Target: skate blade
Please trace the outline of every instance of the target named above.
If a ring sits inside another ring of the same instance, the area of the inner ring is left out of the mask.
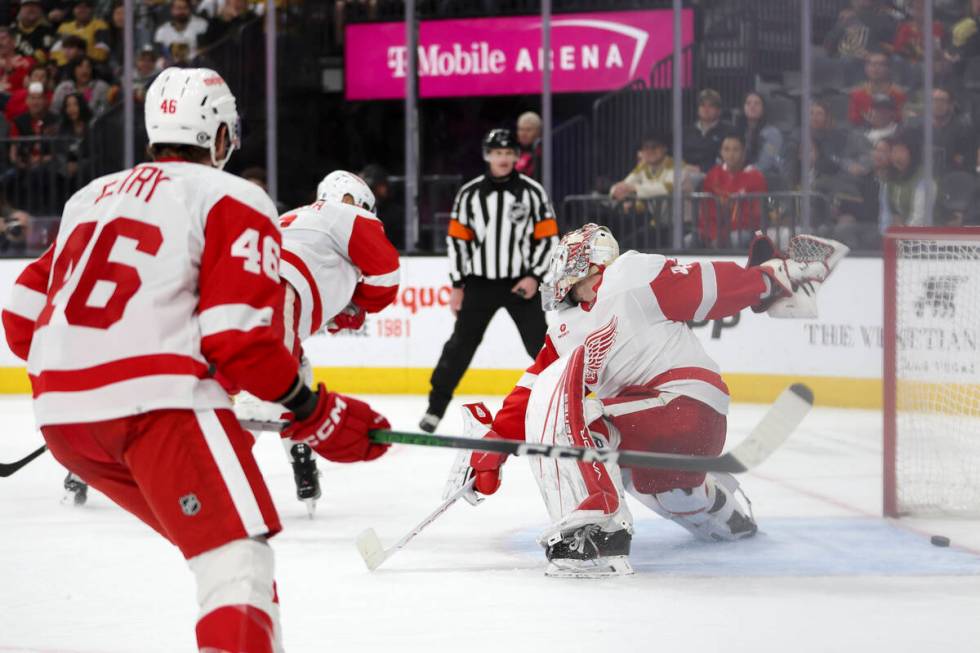
[[[596,579],[632,575],[634,571],[626,556],[612,556],[593,560],[563,560],[559,562],[551,561],[545,571],[545,576],[553,578],[571,578]]]
[[[379,538],[373,528],[369,528],[358,535],[356,542],[356,546],[369,571],[374,571],[383,563],[386,558],[386,554]]]
[[[304,499],[303,502],[305,504],[309,520],[310,519],[314,519],[316,507],[316,499]]]
[[[72,508],[78,508],[83,507],[86,503],[86,499],[78,497],[72,493],[68,493],[62,498],[61,503],[63,505]]]

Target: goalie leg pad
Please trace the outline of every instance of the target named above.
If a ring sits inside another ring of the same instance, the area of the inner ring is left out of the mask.
[[[264,540],[239,539],[189,559],[188,564],[196,578],[200,614],[196,629],[199,650],[232,651],[240,653],[273,653],[278,631],[277,617],[278,613],[274,585],[274,560],[272,550]]]
[[[751,511],[751,503],[746,499],[747,508],[737,498],[736,491],[742,494],[737,480],[729,474],[713,472],[708,474],[703,484],[695,488],[675,489],[655,494],[645,494],[638,491],[630,482],[627,486],[628,491],[646,506],[658,514],[679,524],[700,539],[707,541],[731,541],[753,536],[758,530]]]
[[[585,525],[595,525],[607,532],[632,529],[632,518],[622,499],[623,493],[618,466],[565,459],[531,458],[529,462],[552,521],[539,540],[545,548]],[[584,348],[580,347],[547,368],[536,380],[529,399],[526,420],[527,442],[600,448],[609,446],[620,439],[618,433],[599,422],[587,423],[584,393]]]
[[[727,425],[726,417],[705,404],[690,397],[640,387],[627,390],[618,397],[604,400],[606,413],[621,435],[623,448],[629,450],[709,456],[719,455],[724,447]],[[652,494],[677,488],[694,488],[704,483],[705,473],[652,469],[633,469],[631,477],[635,486],[641,493]]]

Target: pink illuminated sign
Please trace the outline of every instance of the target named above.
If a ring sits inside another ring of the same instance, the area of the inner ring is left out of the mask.
[[[540,94],[543,62],[539,16],[518,17],[423,21],[419,29],[418,61],[420,96],[424,98],[485,95]],[[669,9],[626,12],[559,14],[552,17],[552,87],[554,92],[594,92],[622,87],[634,79],[647,79],[655,63],[672,55],[672,13]],[[407,65],[404,23],[373,23],[349,25],[346,30],[345,73],[346,98],[352,100],[403,98]],[[682,11],[682,45],[693,42],[693,11]]]

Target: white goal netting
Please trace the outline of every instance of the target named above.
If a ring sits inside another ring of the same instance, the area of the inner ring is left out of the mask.
[[[896,241],[895,278],[895,461],[895,495],[898,514],[925,514],[980,513],[980,334],[980,232],[975,240],[903,237]]]

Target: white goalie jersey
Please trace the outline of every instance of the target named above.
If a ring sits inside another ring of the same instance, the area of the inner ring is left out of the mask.
[[[570,306],[559,311],[547,335],[545,345],[504,403],[493,424],[495,431],[508,438],[524,439],[526,404],[537,375],[558,359],[580,345],[585,345],[585,384],[601,399],[616,397],[637,386],[688,396],[709,405],[720,414],[728,413],[729,394],[716,363],[705,352],[699,340],[685,322],[692,320],[716,319],[737,313],[744,308],[756,305],[770,292],[766,273],[758,267],[744,268],[736,263],[724,262],[682,264],[662,256],[629,251],[619,257],[605,269],[594,301],[589,305]]]

